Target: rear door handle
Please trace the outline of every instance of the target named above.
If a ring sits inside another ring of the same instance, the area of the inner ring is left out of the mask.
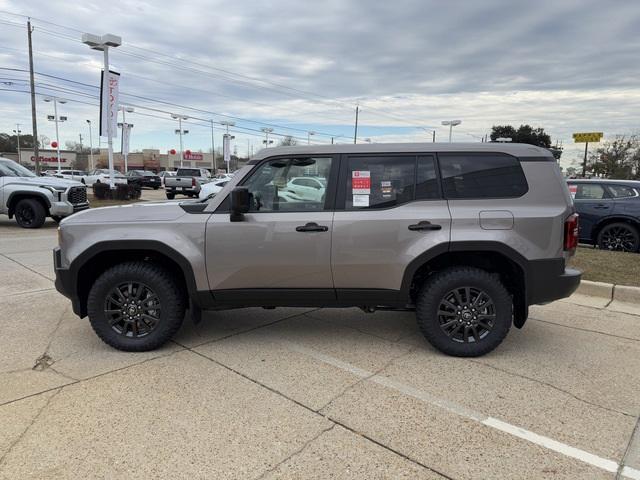
[[[609,207],[609,205],[603,204],[598,204],[593,208],[598,209],[608,209]]]
[[[432,224],[431,222],[427,221],[420,221],[419,223],[410,225],[408,227],[409,230],[414,231],[426,231],[441,230],[442,226],[438,224]]]
[[[300,226],[296,227],[296,231],[299,232],[324,232],[328,231],[328,227],[326,226],[321,226],[314,222],[310,222],[302,226]]]

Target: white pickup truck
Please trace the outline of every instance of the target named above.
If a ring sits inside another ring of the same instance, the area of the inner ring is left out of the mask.
[[[201,168],[178,168],[175,176],[165,178],[165,189],[167,199],[174,199],[176,194],[182,194],[191,197],[197,197],[200,191],[201,186],[211,181],[211,174],[207,169]]]

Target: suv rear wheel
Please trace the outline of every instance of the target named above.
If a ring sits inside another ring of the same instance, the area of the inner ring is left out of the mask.
[[[20,227],[27,228],[40,228],[45,223],[46,217],[46,210],[40,201],[32,198],[26,198],[18,201],[15,208],[15,215],[16,221]]]
[[[184,296],[170,274],[160,266],[149,262],[136,261],[119,264],[101,274],[91,288],[87,303],[89,320],[96,334],[107,344],[117,349],[127,351],[146,351],[156,349],[168,341],[181,326],[185,312]]]
[[[622,222],[608,224],[602,229],[598,235],[598,245],[600,249],[633,252],[637,252],[640,244],[640,236],[636,227],[630,224]]]
[[[493,275],[481,269],[466,267],[454,267],[435,274],[426,281],[419,294],[416,304],[416,314],[419,327],[429,343],[442,352],[453,356],[472,357],[483,355],[495,349],[503,340],[509,331],[512,321],[512,299],[503,284]]]

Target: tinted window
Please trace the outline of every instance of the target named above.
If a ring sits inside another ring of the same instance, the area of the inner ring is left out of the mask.
[[[597,200],[602,199],[607,197],[606,193],[602,185],[598,184],[588,183],[578,183],[576,192],[575,199],[580,200]]]
[[[631,187],[623,185],[607,185],[608,189],[610,190],[611,194],[614,198],[625,198],[638,196],[637,195],[636,191]]]
[[[179,168],[177,171],[177,176],[200,176],[200,171],[199,169],[185,168]]]
[[[439,159],[444,193],[447,198],[468,199],[495,198],[503,198],[518,197],[524,195],[528,189],[526,179],[517,158],[503,154],[445,154],[439,154]]]
[[[376,156],[364,157],[352,157],[348,158],[347,186],[345,208],[350,209],[375,208],[387,208],[403,204],[414,200],[415,184],[416,156]]]
[[[326,188],[312,189],[297,189],[292,181],[295,177],[310,176],[319,179],[320,184],[326,185],[330,174],[332,158],[294,158],[292,159],[278,159],[269,161],[259,166],[243,186],[248,187],[251,197],[250,212],[299,211],[316,211],[324,209],[326,198],[325,194]]]

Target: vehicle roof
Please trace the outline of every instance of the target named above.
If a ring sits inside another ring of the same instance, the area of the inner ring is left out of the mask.
[[[604,179],[594,178],[592,179],[567,179],[568,182],[575,183],[592,183],[615,184],[624,184],[638,188],[640,187],[640,181],[636,180],[616,179]]]
[[[354,144],[311,145],[297,146],[289,146],[265,148],[259,151],[253,156],[251,160],[261,160],[268,157],[283,155],[302,155],[348,153],[385,153],[470,152],[503,153],[521,157],[549,157],[550,161],[555,159],[548,149],[527,144],[515,143],[495,143],[491,142],[461,143],[428,143],[388,143]]]

